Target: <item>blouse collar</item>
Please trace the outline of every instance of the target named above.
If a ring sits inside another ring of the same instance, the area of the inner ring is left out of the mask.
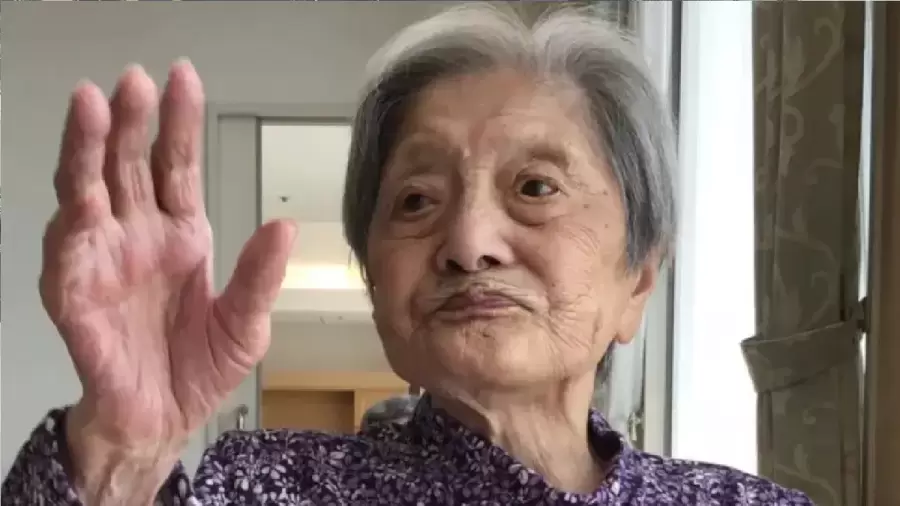
[[[426,393],[417,404],[408,426],[427,449],[439,452],[467,469],[480,469],[496,478],[498,471],[511,475],[499,479],[510,479],[530,488],[552,492],[552,487],[539,475],[519,462],[501,448],[493,444],[489,440],[467,428],[444,410],[434,406],[430,395]],[[617,498],[620,487],[619,480],[623,463],[632,451],[624,437],[615,431],[598,411],[591,409],[588,420],[589,436],[594,452],[606,463],[610,464],[609,472],[601,487],[595,492],[586,496],[572,493],[559,493],[579,502],[584,501],[588,504]]]

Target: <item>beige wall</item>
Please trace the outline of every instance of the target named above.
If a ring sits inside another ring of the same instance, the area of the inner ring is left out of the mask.
[[[271,346],[262,364],[264,373],[287,371],[390,371],[381,346],[381,342],[372,323],[317,323],[280,320],[273,323]]]
[[[868,413],[867,506],[900,505],[900,310],[900,197],[900,4],[883,1],[880,5],[886,12],[876,16],[884,20],[881,58],[875,57],[875,78],[878,89],[873,110],[877,122],[880,111],[882,124],[880,136],[876,125],[874,165],[876,172],[872,193],[875,198],[872,295],[872,341],[868,358],[869,379],[868,386],[869,409]]]

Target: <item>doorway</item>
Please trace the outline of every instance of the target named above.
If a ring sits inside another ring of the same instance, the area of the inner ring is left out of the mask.
[[[284,218],[296,222],[299,233],[273,315],[271,347],[260,365],[228,399],[206,429],[205,444],[210,444],[223,432],[236,429],[279,428],[355,433],[365,411],[379,401],[408,393],[408,385],[390,371],[373,324],[366,289],[342,232],[341,215],[343,185],[350,139],[349,108],[317,106],[313,108],[253,106],[230,108],[209,107],[207,133],[207,209],[214,232],[216,289],[221,289],[232,272],[242,245],[262,222]],[[202,455],[202,443],[197,441],[197,452],[189,451],[186,460]]]

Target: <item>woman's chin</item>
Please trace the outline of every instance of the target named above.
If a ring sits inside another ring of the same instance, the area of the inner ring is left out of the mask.
[[[498,388],[513,387],[545,382],[559,376],[560,362],[559,350],[554,350],[546,335],[535,335],[533,328],[531,333],[523,333],[508,325],[502,326],[493,327],[489,326],[480,326],[477,333],[461,332],[433,335],[431,358],[441,365],[435,369],[442,369],[459,381],[486,388],[493,386]]]

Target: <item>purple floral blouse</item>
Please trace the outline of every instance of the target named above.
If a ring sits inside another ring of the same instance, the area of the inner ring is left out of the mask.
[[[158,495],[157,505],[176,505],[478,505],[813,505],[805,495],[726,467],[662,458],[629,448],[597,412],[590,415],[591,440],[597,455],[615,465],[601,486],[591,494],[568,493],[553,488],[543,478],[488,441],[471,432],[442,411],[432,408],[427,396],[422,399],[409,423],[373,425],[354,437],[287,430],[268,430],[228,433],[206,452],[193,481],[178,465]],[[64,410],[53,410],[21,450],[2,486],[2,505],[81,505],[61,464],[66,440],[61,432]]]

